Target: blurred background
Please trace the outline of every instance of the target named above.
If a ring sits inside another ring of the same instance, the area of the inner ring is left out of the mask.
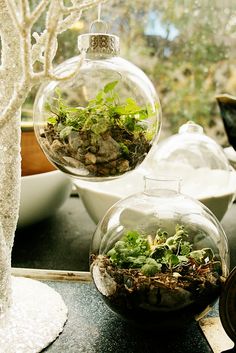
[[[167,0],[163,1],[151,0],[138,0],[134,1],[116,0],[110,0],[102,6],[102,19],[108,23],[110,32],[119,36],[121,41],[121,55],[138,66],[147,74],[154,84],[160,98],[163,114],[163,123],[160,140],[176,132],[180,126],[187,120],[191,120],[202,125],[207,135],[215,139],[222,147],[226,147],[228,143],[217,103],[215,98],[216,94],[223,93],[236,94],[236,0]],[[97,18],[97,8],[84,13],[82,19],[59,37],[59,46],[55,61],[56,65],[73,56],[78,55],[77,42],[78,35],[89,31],[90,24]],[[22,114],[23,120],[32,120],[32,107],[37,86],[35,87],[24,104]],[[44,17],[40,19],[33,30],[40,32],[44,25]],[[31,0],[32,7],[38,0]]]

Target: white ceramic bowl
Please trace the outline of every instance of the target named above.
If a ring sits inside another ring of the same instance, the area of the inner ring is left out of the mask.
[[[198,171],[187,168],[181,168],[182,187],[181,192],[197,199],[207,206],[220,221],[234,200],[236,191],[236,172],[215,171],[207,170],[203,168],[198,170]],[[90,216],[93,220],[97,224],[111,206],[120,199],[130,195],[144,190],[144,175],[149,175],[150,172],[140,169],[118,179],[101,183],[95,182],[87,182],[79,180],[75,180],[75,185],[80,196]],[[171,172],[165,174],[169,179],[171,176]],[[160,166],[161,177],[163,175],[163,171]],[[154,178],[158,178],[157,174]]]
[[[224,148],[224,152],[230,163],[235,170],[236,168],[236,152],[232,146],[231,146]]]
[[[69,196],[72,190],[72,183],[70,178],[65,174],[57,170],[49,172],[21,177],[21,194],[19,216],[17,227],[23,227],[31,225],[49,217],[59,209]]]

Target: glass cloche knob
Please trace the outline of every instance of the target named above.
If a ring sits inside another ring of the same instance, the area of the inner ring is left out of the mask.
[[[119,201],[109,209],[96,228],[92,241],[90,255],[90,269],[95,286],[107,305],[116,313],[122,317],[141,326],[166,329],[185,327],[191,320],[200,318],[214,305],[219,297],[224,281],[228,274],[229,264],[228,243],[223,229],[216,217],[200,202],[179,192],[179,180],[160,180],[146,179],[146,187],[144,192],[137,193]]]
[[[34,106],[34,126],[36,135],[40,145],[48,158],[57,168],[75,177],[93,181],[116,178],[134,169],[141,164],[158,138],[160,129],[161,117],[161,110],[159,100],[153,85],[143,71],[128,61],[118,56],[119,50],[119,37],[105,33],[89,33],[79,36],[78,45],[81,52],[86,54],[84,61],[78,74],[69,80],[57,81],[52,81],[41,86],[37,94]],[[78,56],[63,62],[56,70],[57,76],[64,76],[76,70],[80,57]]]

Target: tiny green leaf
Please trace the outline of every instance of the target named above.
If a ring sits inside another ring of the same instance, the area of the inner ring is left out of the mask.
[[[149,257],[146,261],[146,263],[141,267],[141,271],[144,275],[149,276],[154,276],[156,273],[161,271],[161,269],[162,265],[157,263],[154,259],[150,258]]]
[[[119,144],[121,151],[124,155],[128,155],[129,154],[129,150],[127,146],[123,143],[122,142],[120,143]]]
[[[184,256],[189,256],[190,252],[192,247],[189,242],[183,242],[180,247],[180,254]]]
[[[49,124],[53,125],[57,124],[57,117],[56,116],[52,116],[47,119],[47,120]]]
[[[150,256],[156,260],[156,261],[161,262],[162,258],[165,257],[166,253],[167,249],[168,251],[168,246],[165,244],[159,244],[161,245],[157,245],[150,255]]]
[[[176,254],[172,254],[168,256],[168,263],[171,268],[179,264],[180,260],[179,260],[178,256],[174,255]]]
[[[48,102],[47,101],[44,105],[44,108],[45,110],[50,112],[51,110],[51,104]]]
[[[106,94],[107,93],[111,91],[115,88],[119,81],[111,81],[113,82],[108,82],[110,83],[106,84],[103,90]]]
[[[101,90],[101,92],[100,90],[96,96],[96,103],[99,103],[97,104],[101,103],[104,97],[104,91]]]

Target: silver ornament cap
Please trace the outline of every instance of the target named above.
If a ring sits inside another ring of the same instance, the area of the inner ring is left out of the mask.
[[[101,57],[108,56],[115,56],[119,55],[120,49],[119,37],[115,35],[111,34],[103,33],[86,33],[88,34],[83,34],[78,37],[78,48],[81,52],[85,51],[87,55],[93,56],[97,56]]]

